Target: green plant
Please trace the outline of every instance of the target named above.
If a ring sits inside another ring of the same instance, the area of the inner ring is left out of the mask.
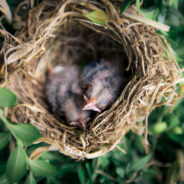
[[[56,174],[56,168],[49,163],[43,160],[31,160],[27,154],[26,149],[35,141],[40,137],[39,131],[33,126],[29,124],[13,124],[6,118],[4,108],[12,106],[16,104],[17,100],[16,96],[12,92],[5,88],[0,88],[0,118],[4,125],[1,122],[0,145],[0,150],[4,149],[9,146],[9,155],[6,163],[0,167],[4,168],[1,171],[2,175],[0,178],[0,183],[13,183],[18,181],[22,179],[29,170],[30,173],[26,180],[26,183],[36,183],[34,176],[46,177],[47,176]]]
[[[116,149],[102,157],[91,160],[79,161],[77,162],[63,155],[56,151],[51,152],[47,151],[40,155],[39,160],[31,160],[29,157],[33,150],[41,146],[46,146],[42,143],[32,145],[31,143],[38,138],[39,133],[30,125],[24,124],[16,125],[10,122],[5,116],[4,108],[10,107],[16,103],[17,99],[13,94],[5,89],[0,89],[0,167],[0,183],[9,183],[14,181],[21,184],[27,183],[66,184],[70,183],[103,184],[122,184],[126,183],[137,184],[153,184],[157,183],[166,184],[184,184],[184,171],[182,170],[184,157],[184,115],[183,111],[184,107],[184,100],[181,98],[174,108],[172,113],[169,112],[169,107],[164,106],[156,109],[152,112],[149,118],[149,134],[148,138],[150,143],[150,154],[146,155],[142,144],[143,138],[130,132],[122,139],[119,146],[127,152],[123,153],[120,149]],[[172,47],[180,67],[184,66],[184,4],[183,0],[135,0],[130,2],[135,3],[138,10],[144,14],[148,18],[161,22],[170,26],[170,32],[156,31],[160,34],[164,35]],[[19,131],[30,130],[30,132],[37,132],[29,141],[24,134],[20,138]],[[8,2],[13,12],[20,1],[9,0]],[[127,1],[121,7],[122,14],[131,3]],[[18,166],[15,168],[15,160],[21,160]],[[14,29],[5,24],[6,30]],[[12,174],[14,170],[19,170],[18,174]],[[47,168],[47,171],[43,170],[37,167]],[[8,181],[10,175],[14,177]]]

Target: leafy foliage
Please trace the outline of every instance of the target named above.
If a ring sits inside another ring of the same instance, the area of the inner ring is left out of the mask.
[[[36,181],[31,171],[30,173],[26,180],[25,184],[36,184]]]
[[[163,107],[155,109],[151,114],[149,118],[149,130],[150,154],[146,155],[143,146],[143,136],[134,135],[131,131],[121,141],[119,146],[127,152],[126,154],[117,149],[109,153],[102,157],[91,160],[79,161],[77,162],[55,151],[49,152],[45,152],[40,156],[38,160],[32,160],[29,158],[32,152],[40,146],[46,146],[42,144],[31,145],[32,142],[39,138],[40,135],[36,129],[30,125],[24,124],[16,125],[9,122],[4,115],[3,107],[9,107],[15,104],[17,100],[15,94],[4,88],[0,90],[0,179],[0,183],[6,184],[14,182],[22,184],[34,184],[39,183],[54,184],[61,183],[66,184],[70,183],[103,184],[129,183],[142,184],[153,184],[157,183],[164,184],[184,184],[183,166],[184,154],[184,115],[183,111],[184,107],[184,100],[182,99],[176,104],[172,113],[169,113],[169,107]],[[143,13],[146,17],[168,25],[171,27],[170,32],[158,31],[158,33],[163,34],[171,45],[175,54],[177,60],[180,66],[184,66],[184,2],[183,0],[151,0],[149,1],[136,0],[132,1],[125,1],[120,8],[122,13],[130,4],[130,2],[134,3],[139,11]],[[85,15],[90,21],[103,25],[108,21],[108,17],[102,12],[95,11]],[[7,0],[13,12],[20,1],[21,0]],[[9,28],[4,21],[5,28]]]
[[[40,133],[36,128],[29,124],[25,124],[13,125],[11,123],[11,129],[15,136],[20,140],[21,140],[23,144],[27,146],[32,144],[32,142],[33,142],[39,138],[40,137]]]
[[[29,164],[32,171],[36,176],[41,176],[45,177],[49,175],[55,175],[56,173],[56,168],[54,167],[50,164],[44,161],[40,160],[29,160]]]
[[[1,133],[0,134],[0,150],[4,148],[8,143],[10,139],[10,133],[6,131],[5,131]]]
[[[25,175],[26,169],[26,159],[23,151],[21,147],[18,146],[12,153],[11,151],[11,155],[10,155],[8,160],[7,163],[6,171],[8,179],[9,179],[10,183],[13,183],[19,180]]]
[[[7,163],[3,163],[6,165],[2,168],[2,174],[0,177],[0,182],[3,183],[13,183],[19,181],[23,178],[26,173],[26,165],[32,171],[29,175],[26,180],[26,183],[36,183],[34,176],[33,177],[32,172],[37,176],[45,176],[43,177],[50,176],[56,174],[56,168],[49,163],[43,160],[33,160],[29,159],[25,150],[24,151],[24,146],[28,146],[30,145],[40,137],[40,133],[39,132],[36,128],[29,124],[13,124],[7,119],[6,119],[4,110],[0,107],[0,112],[1,126],[2,132],[0,132],[0,149],[4,149],[8,143],[9,141],[13,142],[13,139],[11,139],[11,133],[15,140],[16,140],[15,149],[11,150],[10,154],[7,158]],[[0,88],[0,95],[2,95],[0,100],[3,99],[0,103],[2,108],[3,107],[10,107],[16,104],[17,98],[15,94],[7,89],[3,88]],[[2,122],[4,122],[5,128],[2,123]],[[8,129],[9,131],[5,130]],[[0,162],[2,162],[1,159]]]
[[[9,90],[5,88],[0,88],[0,107],[10,107],[16,104],[17,99],[15,95]]]

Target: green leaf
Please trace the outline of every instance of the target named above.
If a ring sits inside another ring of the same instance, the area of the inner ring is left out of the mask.
[[[108,166],[110,163],[109,159],[107,157],[103,156],[104,157],[100,157],[100,165],[103,169],[108,167]]]
[[[78,167],[77,172],[78,170],[78,175],[80,182],[80,184],[85,184],[85,173],[83,169],[81,168],[83,167]]]
[[[179,161],[178,163],[177,161],[173,163],[169,169],[167,175],[167,177],[166,181],[168,181],[166,183],[170,184],[174,184],[178,183],[178,182],[180,175],[180,166]]]
[[[175,127],[173,130],[174,133],[179,135],[183,134],[183,129],[182,128],[178,126],[179,127]]]
[[[106,13],[102,11],[93,11],[87,14],[82,15],[84,16],[93,22],[98,24],[103,25],[107,24],[107,23],[109,19]]]
[[[7,164],[6,171],[8,178],[9,179],[11,183],[15,182],[19,180],[25,175],[26,169],[26,160],[24,154],[23,149],[19,147],[17,147],[11,154],[8,160]]]
[[[175,126],[179,125],[180,121],[179,117],[175,115],[171,115],[170,119],[169,117],[169,122],[171,127],[177,127]]]
[[[140,9],[140,0],[136,0],[136,7],[139,12]]]
[[[122,14],[128,7],[133,1],[134,0],[125,0],[123,4],[121,6],[120,10],[120,14]]]
[[[167,128],[167,123],[165,122],[157,122],[157,123],[153,125],[153,132],[157,134],[160,134],[164,132]]]
[[[0,133],[0,150],[4,148],[8,143],[9,141],[11,136],[9,132],[8,131],[6,132]]]
[[[182,46],[176,49],[176,51],[178,56],[184,58],[184,54],[183,49],[184,51],[184,46]]]
[[[176,134],[171,132],[171,133],[168,134],[168,137],[174,141],[182,145],[183,143],[184,145],[183,139],[184,141],[184,134]]]
[[[136,171],[138,171],[144,168],[150,159],[151,158],[151,154],[149,154],[147,155],[141,159],[137,160],[131,168],[131,170]]]
[[[164,24],[165,20],[165,15],[164,15],[160,13],[159,12],[157,19],[159,20],[157,21]]]
[[[17,98],[15,94],[9,90],[5,88],[0,88],[0,107],[10,107],[16,104],[17,100]]]
[[[36,181],[31,171],[30,173],[26,180],[25,184],[36,184]]]
[[[170,0],[169,2],[169,6],[172,6],[176,9],[178,9],[178,3],[179,5],[178,0]]]
[[[87,170],[89,181],[90,184],[93,184],[92,177],[92,172],[90,164],[87,162],[85,165],[85,166]]]
[[[122,178],[123,178],[125,174],[125,170],[124,169],[119,167],[119,168],[116,169],[116,173]]]
[[[156,171],[152,169],[145,169],[142,174],[143,174],[142,178],[143,177],[147,179],[153,179],[155,177],[156,173]]]
[[[4,127],[3,126],[3,122],[0,118],[0,128]]]
[[[156,20],[158,16],[159,12],[159,9],[156,9],[152,7],[148,8],[150,9],[141,9],[140,11],[145,17],[149,19]]]
[[[168,15],[168,19],[167,19],[170,25],[178,27],[177,26],[179,27],[180,26],[182,25],[183,17],[182,13],[176,9],[174,8],[169,8]]]
[[[30,124],[17,124],[15,125],[11,124],[11,131],[13,131],[14,135],[20,140],[21,140],[22,143],[27,146],[32,144],[32,142],[36,141],[40,136],[40,132],[33,126]]]
[[[29,160],[30,167],[35,176],[40,176],[44,177],[48,176],[55,175],[57,171],[55,167],[49,163],[45,161],[41,160]]]
[[[0,183],[3,184],[9,184],[8,178],[7,178],[6,174],[4,174],[0,176]]]

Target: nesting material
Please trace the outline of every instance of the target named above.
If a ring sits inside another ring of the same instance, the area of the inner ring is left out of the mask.
[[[122,138],[130,129],[134,130],[141,131],[136,122],[145,121],[145,138],[147,133],[147,119],[150,112],[155,108],[164,104],[171,104],[176,96],[176,85],[182,76],[181,71],[177,64],[166,39],[156,33],[154,28],[127,16],[119,14],[120,1],[113,2],[108,0],[101,0],[97,1],[91,0],[65,0],[61,1],[45,0],[40,4],[29,11],[27,22],[20,24],[21,29],[16,33],[17,40],[12,38],[6,49],[5,58],[5,63],[3,68],[7,68],[6,73],[1,68],[1,74],[4,78],[4,82],[0,86],[5,86],[15,92],[19,99],[19,104],[9,110],[8,115],[13,122],[22,123],[30,123],[39,129],[43,136],[43,141],[57,147],[62,153],[76,159],[93,158],[101,156],[115,148]],[[107,58],[112,61],[119,60],[122,64],[122,68],[127,75],[128,81],[121,94],[112,106],[108,109],[94,117],[95,118],[89,122],[89,126],[86,131],[67,125],[64,119],[59,119],[49,111],[49,107],[45,100],[45,93],[44,89],[45,73],[48,68],[60,64],[64,66],[74,64],[85,65],[90,62],[99,58]],[[83,15],[93,11],[104,11],[108,17],[108,22],[104,25],[100,25],[89,20]],[[131,6],[126,11],[137,16],[141,17],[142,15],[136,11],[135,7]],[[145,145],[148,144],[145,139]]]

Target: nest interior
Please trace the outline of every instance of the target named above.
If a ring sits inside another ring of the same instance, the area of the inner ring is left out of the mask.
[[[17,40],[11,40],[12,47],[6,48],[5,59],[5,65],[9,71],[1,75],[5,76],[4,83],[0,86],[6,86],[17,94],[19,101],[18,105],[9,110],[9,116],[13,122],[22,123],[31,123],[41,131],[43,138],[42,140],[58,148],[63,153],[77,159],[90,158],[101,156],[115,148],[123,136],[127,133],[129,129],[140,131],[146,131],[144,127],[140,130],[136,123],[145,120],[145,126],[147,126],[147,119],[150,112],[156,107],[165,104],[170,104],[176,94],[176,86],[177,80],[181,78],[181,71],[172,55],[171,50],[165,39],[156,33],[154,28],[126,16],[119,14],[119,5],[117,0],[115,5],[109,0],[91,1],[82,0],[80,1],[71,0],[61,1],[49,1],[47,0],[30,10],[27,22],[17,34]],[[45,73],[48,67],[58,65],[56,64],[69,65],[75,63],[83,65],[100,58],[106,58],[113,62],[117,61],[121,63],[121,67],[129,80],[118,98],[112,106],[108,109],[94,117],[86,131],[81,130],[77,128],[68,126],[65,121],[56,117],[49,111],[49,107],[45,100],[44,87],[45,77]],[[83,15],[92,11],[102,11],[106,13],[109,20],[105,25],[99,25],[85,18]],[[136,11],[135,7],[132,6],[127,9],[131,13],[141,17],[142,15]]]

